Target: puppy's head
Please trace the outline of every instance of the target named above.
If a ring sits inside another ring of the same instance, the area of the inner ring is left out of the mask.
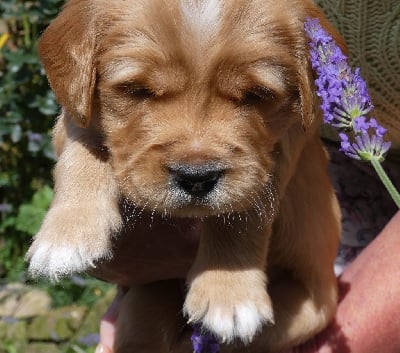
[[[303,28],[306,16],[318,17],[327,25],[318,9],[308,1],[270,0],[125,0],[70,0],[60,15],[45,32],[40,43],[40,53],[51,84],[59,101],[81,128],[93,123],[102,132],[122,194],[137,205],[152,210],[188,216],[198,216],[248,210],[273,197],[273,179],[278,178],[276,162],[283,150],[294,162],[308,136],[316,129],[315,97]]]

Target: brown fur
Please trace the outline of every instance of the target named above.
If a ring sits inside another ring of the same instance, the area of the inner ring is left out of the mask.
[[[119,208],[126,200],[138,210],[142,209],[169,217],[188,217],[201,224],[201,239],[198,253],[187,279],[188,293],[183,299],[177,280],[131,288],[122,305],[115,352],[156,352],[187,351],[187,340],[181,347],[175,343],[184,322],[179,312],[183,306],[185,315],[228,342],[240,338],[251,352],[273,351],[302,342],[326,326],[335,311],[337,290],[333,267],[340,231],[338,205],[326,173],[327,157],[318,136],[320,120],[303,28],[306,16],[319,17],[323,25],[340,41],[339,37],[315,5],[308,1],[222,0],[216,29],[203,25],[198,32],[182,14],[181,0],[70,0],[61,14],[44,33],[40,45],[40,52],[51,85],[64,110],[54,130],[54,145],[59,158],[55,172],[55,200],[28,254],[32,273],[53,277],[87,269],[95,262],[111,256],[111,238],[128,227],[130,220],[122,220]],[[171,182],[171,171],[178,165],[219,169],[222,175],[210,197],[200,200],[183,195]],[[62,261],[58,255],[67,249],[72,256]],[[228,345],[222,351],[241,350],[240,346]]]

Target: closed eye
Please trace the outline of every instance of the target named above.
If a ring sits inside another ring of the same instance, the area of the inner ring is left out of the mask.
[[[244,92],[244,93],[241,100],[243,105],[251,105],[261,103],[265,103],[276,100],[275,99],[275,94],[272,90],[267,87],[259,86],[255,86],[248,90]]]
[[[118,90],[122,91],[125,94],[130,96],[134,98],[143,100],[146,99],[153,98],[156,96],[154,92],[143,84],[134,82],[125,82],[127,83],[122,83],[117,85]]]

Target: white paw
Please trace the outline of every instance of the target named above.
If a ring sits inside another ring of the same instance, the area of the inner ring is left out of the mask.
[[[119,214],[114,214],[112,219],[110,216],[111,212],[106,216],[102,214],[96,216],[90,213],[87,208],[82,208],[76,209],[61,207],[55,207],[50,209],[40,229],[26,255],[26,260],[30,262],[29,267],[30,274],[34,277],[46,277],[54,281],[77,272],[81,272],[93,267],[97,261],[111,258],[111,243],[112,233],[118,230],[121,224]]]
[[[29,271],[32,277],[46,277],[53,281],[57,281],[62,278],[76,273],[85,271],[90,268],[94,267],[94,263],[99,260],[104,259],[111,258],[112,254],[110,248],[105,248],[103,252],[95,253],[90,249],[83,246],[68,244],[59,245],[40,240],[35,240],[28,252],[26,258],[29,262]]]
[[[230,343],[237,337],[246,344],[250,343],[256,334],[261,330],[263,325],[268,323],[273,324],[273,312],[270,300],[266,290],[265,281],[265,275],[260,271],[254,270],[252,271],[233,272],[223,271],[211,271],[200,274],[192,281],[184,306],[184,311],[189,318],[189,321],[199,323],[205,328],[218,337],[222,342]]]

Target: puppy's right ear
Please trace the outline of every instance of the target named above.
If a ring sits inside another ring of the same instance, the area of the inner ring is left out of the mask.
[[[96,72],[94,62],[94,57],[96,30],[91,1],[81,0],[70,0],[59,15],[49,26],[43,34],[39,44],[39,53],[49,81],[58,101],[68,112],[79,127],[86,127],[89,122],[96,78]]]

